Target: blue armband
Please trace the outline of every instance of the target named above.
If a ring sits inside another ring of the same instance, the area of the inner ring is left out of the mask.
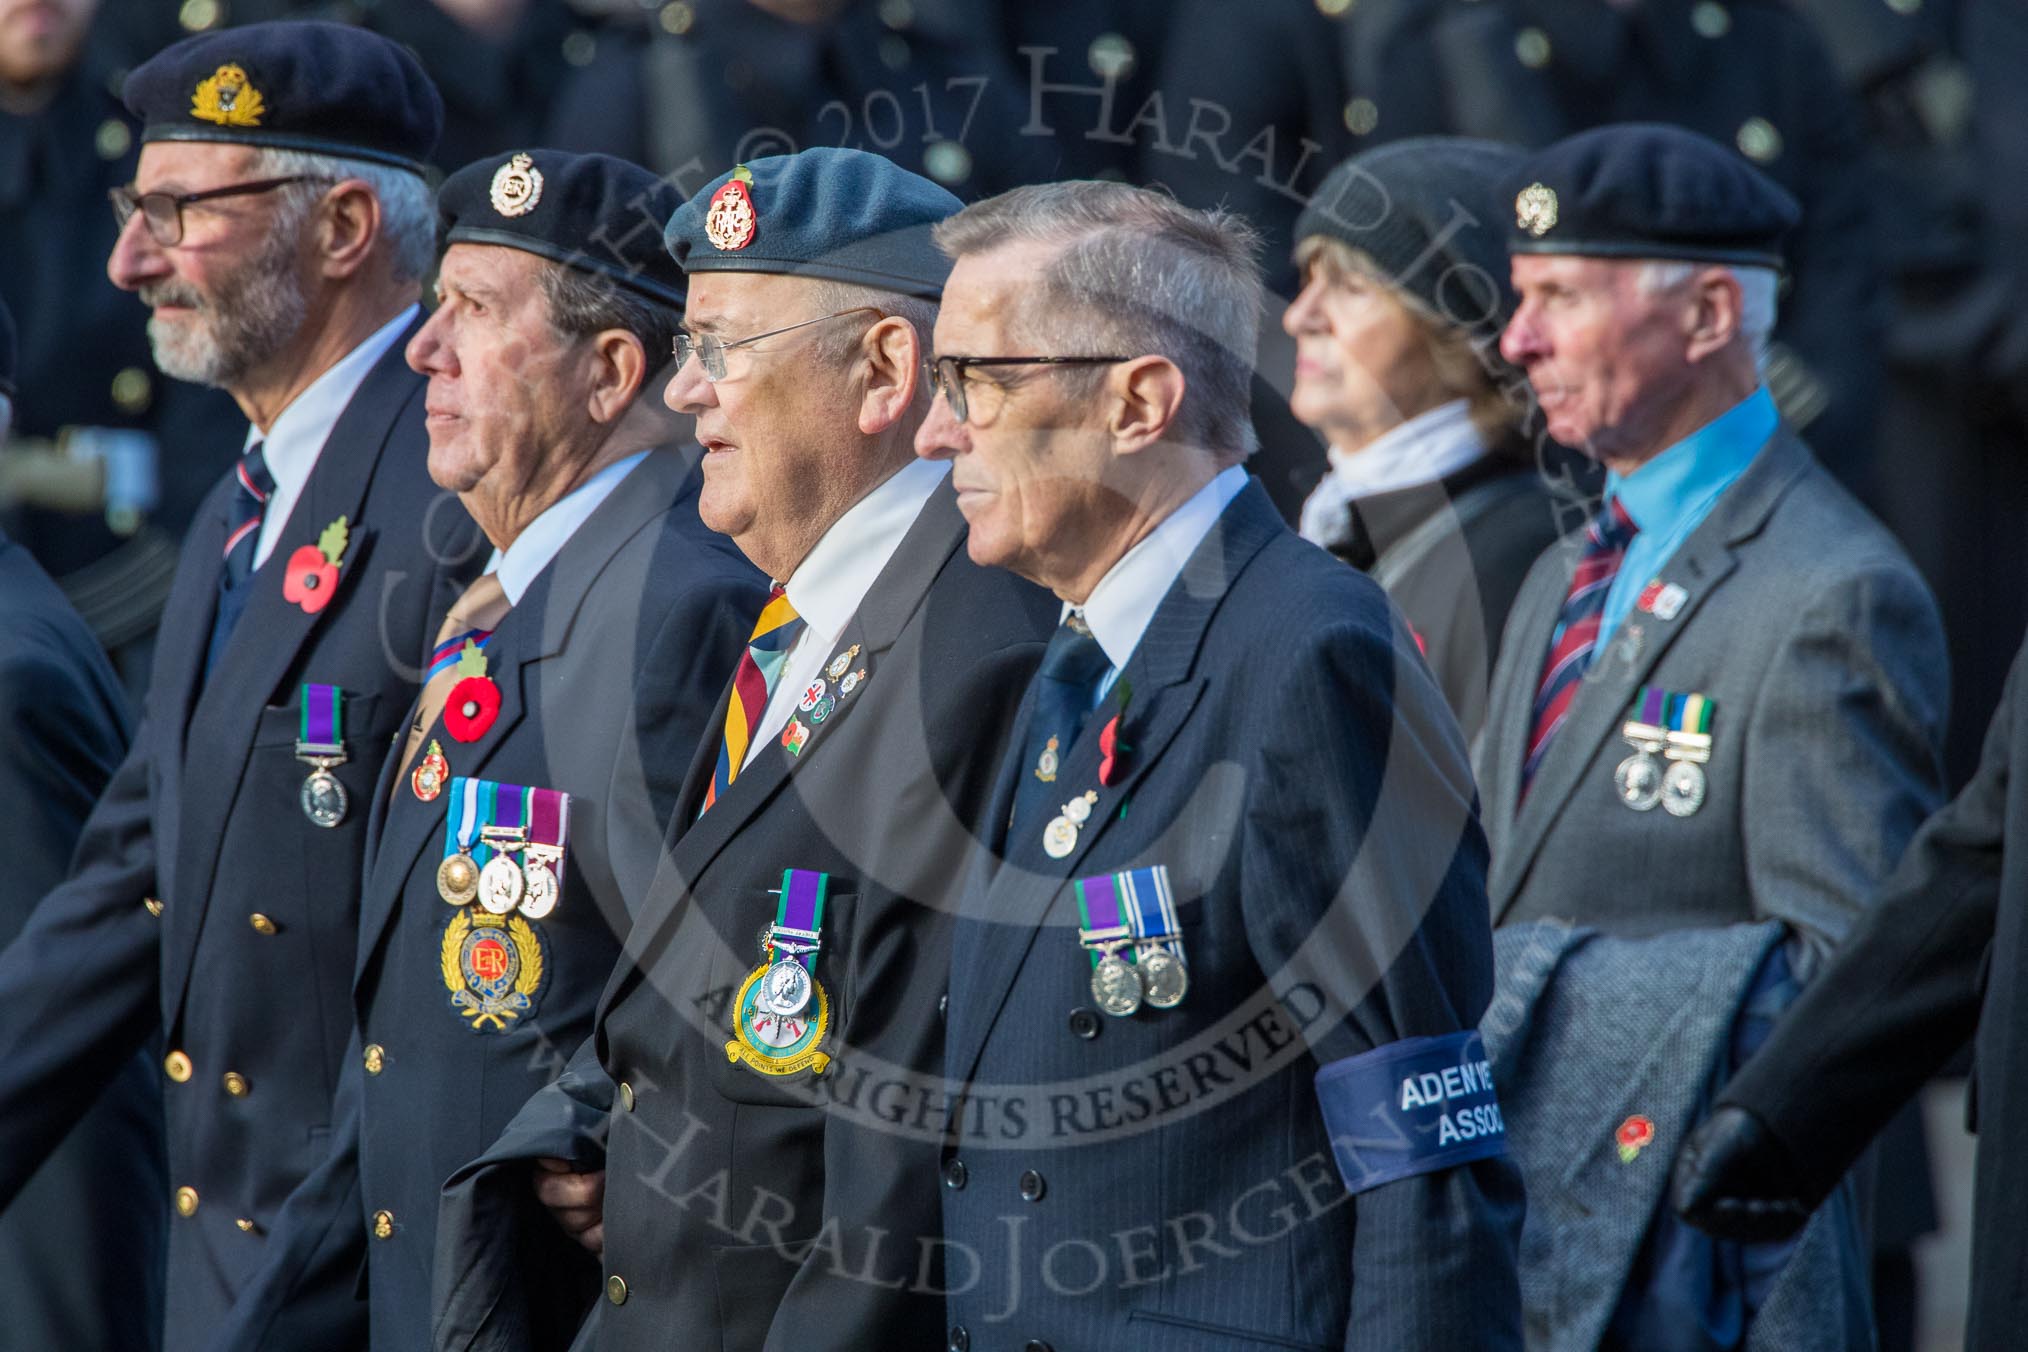
[[[1439,1036],[1408,1038],[1326,1065],[1315,1075],[1315,1087],[1339,1171],[1353,1195],[1396,1180],[1502,1154],[1507,1150],[1506,1133],[1480,1034],[1474,1030]]]

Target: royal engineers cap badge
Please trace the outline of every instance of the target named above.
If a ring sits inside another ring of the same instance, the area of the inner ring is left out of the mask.
[[[489,197],[494,210],[508,219],[523,216],[534,209],[540,201],[544,184],[543,175],[534,166],[530,156],[524,153],[517,153],[497,170],[490,184]]]
[[[1558,220],[1558,198],[1553,190],[1538,182],[1522,190],[1517,196],[1515,204],[1517,226],[1536,238],[1541,238],[1554,228]]]
[[[442,976],[452,1004],[474,1032],[505,1031],[509,1023],[532,1014],[543,985],[546,963],[541,933],[518,915],[498,916],[466,906],[453,913],[447,923],[440,954]]]
[[[742,164],[735,168],[731,177],[712,197],[706,214],[705,229],[707,237],[714,247],[722,251],[737,251],[750,245],[756,235],[757,219],[750,193],[753,174]]]
[[[235,63],[219,66],[214,74],[199,83],[193,93],[190,116],[219,125],[250,128],[259,127],[266,110],[263,95],[251,85],[244,69]]]

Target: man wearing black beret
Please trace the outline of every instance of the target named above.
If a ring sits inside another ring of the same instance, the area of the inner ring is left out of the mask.
[[[739,166],[700,191],[670,219],[665,241],[690,276],[685,331],[665,401],[695,416],[706,453],[700,514],[778,583],[767,605],[746,612],[752,636],[684,780],[666,857],[600,1008],[593,1042],[555,1089],[533,1100],[477,1172],[453,1178],[446,1204],[513,1157],[567,1157],[584,1179],[604,1169],[603,1204],[556,1210],[604,1256],[605,1289],[581,1348],[919,1348],[942,1344],[943,1297],[936,1125],[924,1117],[940,1080],[949,906],[982,826],[997,748],[1040,656],[1056,607],[1038,588],[971,563],[945,467],[914,460],[911,440],[930,402],[923,365],[947,264],[929,233],[960,204],[929,181],[865,152],[822,148]],[[526,1300],[501,1233],[529,1223],[507,1215],[439,1272],[438,1348],[545,1348],[516,1313]]]
[[[682,199],[644,169],[609,157],[534,150],[486,159],[452,174],[438,195],[443,251],[434,313],[407,345],[408,362],[427,378],[430,475],[476,518],[494,551],[485,570],[445,614],[422,693],[375,787],[353,1002],[358,1028],[340,1082],[331,1153],[280,1212],[267,1261],[214,1346],[247,1349],[314,1346],[294,1293],[364,1263],[373,1349],[428,1349],[439,1192],[445,1176],[480,1152],[584,1039],[637,903],[652,881],[679,786],[766,591],[757,571],[698,519],[699,454],[657,397],[682,316],[683,274],[660,246],[658,228]],[[519,1269],[542,1275],[525,1293],[536,1344],[560,1347],[598,1285],[597,1261],[547,1221],[527,1234]]]
[[[1777,413],[1757,364],[1774,315],[1782,239],[1798,218],[1790,197],[1729,149],[1681,129],[1630,123],[1572,136],[1522,162],[1502,190],[1511,207],[1511,274],[1521,303],[1502,338],[1502,355],[1526,372],[1551,436],[1604,465],[1607,486],[1595,520],[1537,561],[1515,602],[1495,676],[1478,770],[1494,860],[1490,889],[1495,925],[1565,919],[1622,939],[1777,921],[1784,941],[1754,974],[1763,1016],[1810,976],[1850,927],[1940,793],[1939,752],[1948,692],[1941,629],[1931,594],[1888,533],[1837,485]],[[1751,1319],[1758,1289],[1729,1279],[1703,1286],[1685,1279],[1685,1265],[1708,1258],[1718,1273],[1782,1258],[1707,1254],[1660,1209],[1611,1326],[1615,1345],[1669,1348],[1731,1301]],[[1557,1149],[1556,1167],[1645,1121],[1664,1147],[1625,1167],[1605,1160],[1606,1188],[1646,1188],[1643,1206],[1659,1203],[1660,1176],[1684,1122],[1605,1118],[1594,1136]],[[1524,1243],[1524,1253],[1570,1255],[1572,1244]],[[1599,1085],[1608,1105],[1623,1087]]]
[[[112,196],[121,227],[107,271],[153,310],[147,337],[164,372],[230,392],[249,423],[234,466],[197,509],[163,618],[146,714],[129,754],[84,829],[71,871],[0,959],[0,1200],[10,1199],[83,1110],[144,1045],[155,1043],[167,1126],[168,1189],[130,1200],[135,1209],[171,1206],[163,1343],[172,1351],[204,1345],[262,1258],[280,1203],[323,1155],[349,1028],[361,862],[375,771],[415,694],[421,660],[444,608],[479,562],[472,524],[455,502],[440,502],[425,465],[423,382],[403,365],[399,348],[419,323],[418,280],[430,262],[434,222],[421,172],[439,131],[439,99],[418,65],[393,43],[340,25],[286,23],[223,31],[174,45],[131,73],[123,95],[143,130],[135,182]],[[304,1307],[329,1338],[356,1333],[353,1272],[303,1292]]]

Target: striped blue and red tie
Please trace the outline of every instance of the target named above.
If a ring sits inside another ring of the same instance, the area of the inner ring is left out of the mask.
[[[1627,548],[1639,529],[1618,498],[1614,498],[1588,528],[1585,548],[1572,577],[1538,687],[1521,783],[1524,796],[1548,746],[1566,719],[1580,685],[1595,656],[1608,592],[1623,562]]]
[[[234,490],[226,507],[226,532],[213,627],[206,655],[206,676],[214,668],[246,605],[264,511],[275,486],[265,461],[263,443],[257,442],[246,451],[234,469]]]

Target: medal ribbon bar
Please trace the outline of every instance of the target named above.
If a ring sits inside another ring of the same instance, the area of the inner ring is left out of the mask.
[[[299,731],[296,753],[299,758],[345,758],[343,730],[342,690],[336,686],[305,683],[301,687]]]
[[[774,930],[771,934],[768,961],[775,961],[785,956],[798,962],[813,976],[820,941],[821,927],[828,886],[828,873],[788,868],[783,875]],[[812,941],[808,946],[775,942],[776,935],[807,937]]]

